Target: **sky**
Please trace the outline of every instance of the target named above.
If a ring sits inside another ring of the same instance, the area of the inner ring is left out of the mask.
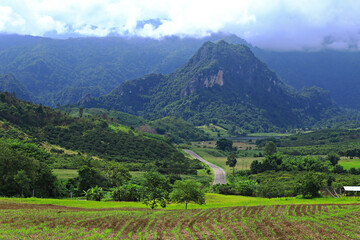
[[[102,36],[115,35],[138,36],[157,38],[174,35],[182,37],[204,37],[216,32],[232,33],[261,48],[277,50],[317,50],[321,49],[360,50],[360,0],[0,0],[0,33],[13,33],[25,35],[62,37],[67,36]]]

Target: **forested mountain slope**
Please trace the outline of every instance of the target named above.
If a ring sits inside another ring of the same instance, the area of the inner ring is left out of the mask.
[[[248,130],[261,131],[266,131],[273,127],[306,126],[320,120],[338,110],[327,92],[317,88],[305,89],[301,92],[294,92],[288,89],[267,66],[256,57],[246,45],[233,45],[221,40],[217,44],[210,42],[205,43],[189,61],[173,73],[167,75],[159,74],[153,74],[134,80],[125,82],[108,94],[96,99],[89,97],[81,99],[80,104],[86,107],[99,106],[119,110],[149,118],[157,118],[171,115],[179,117],[196,125],[212,123],[218,123],[231,126],[236,125]]]
[[[0,74],[13,74],[16,79],[13,83],[19,87],[6,85],[0,81],[0,89],[9,92],[15,91],[20,98],[51,106],[70,104],[89,94],[95,97],[108,93],[124,80],[137,78],[150,73],[169,73],[186,63],[202,44],[207,41],[216,41],[223,39],[231,43],[242,44],[247,44],[255,54],[260,59],[276,72],[281,80],[297,88],[316,86],[329,90],[336,102],[343,106],[355,108],[360,108],[359,82],[360,76],[359,68],[360,56],[359,51],[314,51],[282,52],[270,51],[252,47],[243,40],[233,35],[215,34],[204,39],[169,37],[160,40],[132,37],[77,38],[62,40],[28,36],[6,35],[0,35]]]
[[[179,152],[161,136],[149,134],[120,125],[113,119],[105,119],[98,117],[84,117],[78,118],[70,117],[52,109],[41,105],[37,105],[19,100],[8,93],[0,93],[0,136],[6,139],[11,138],[16,139],[20,139],[39,144],[48,143],[72,150],[91,156],[95,156],[104,160],[113,160],[124,163],[124,165],[133,170],[148,170],[155,169],[161,172],[168,173],[172,172],[177,173],[181,172],[186,173],[193,171],[197,167],[197,163],[186,158]]]

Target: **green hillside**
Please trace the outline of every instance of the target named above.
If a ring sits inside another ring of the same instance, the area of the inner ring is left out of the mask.
[[[221,41],[216,44],[209,42],[205,43],[187,63],[173,73],[167,75],[153,74],[121,84],[109,94],[96,98],[87,97],[80,100],[80,105],[87,107],[99,106],[138,115],[148,119],[159,118],[165,116],[175,116],[183,119],[195,125],[214,124],[229,129],[235,126],[250,132],[265,132],[280,128],[310,126],[327,117],[336,114],[339,110],[332,101],[327,92],[316,87],[304,89],[300,92],[295,92],[288,89],[266,65],[254,56],[250,49],[244,45],[234,45]]]
[[[182,169],[188,169],[188,173],[193,172],[199,167],[194,162],[187,159],[172,146],[166,142],[164,138],[125,127],[125,131],[117,131],[123,127],[110,119],[106,119],[95,116],[77,118],[62,114],[62,113],[41,105],[36,105],[19,100],[7,93],[0,93],[0,118],[2,131],[0,137],[9,138],[16,138],[39,144],[47,143],[78,152],[80,154],[84,154],[97,157],[104,160],[121,162],[131,170],[147,170],[156,169],[161,172],[167,173],[174,172],[178,172],[187,173]]]

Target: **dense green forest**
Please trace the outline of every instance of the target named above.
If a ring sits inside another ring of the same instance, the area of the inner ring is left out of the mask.
[[[64,40],[27,36],[7,35],[0,35],[0,74],[13,74],[19,84],[12,86],[7,85],[0,81],[0,90],[10,92],[21,89],[17,93],[26,100],[30,100],[50,106],[72,104],[88,94],[96,97],[109,92],[122,82],[128,79],[136,78],[148,73],[155,72],[169,73],[186,62],[191,55],[206,41],[213,41],[227,36],[219,34],[203,39],[168,37],[162,40],[135,37],[131,38],[112,37],[100,38],[75,38]]]
[[[332,152],[342,155],[340,156],[349,156],[353,153],[347,155],[347,151],[350,151],[360,149],[360,144],[359,140],[360,136],[360,129],[345,130],[347,129],[324,129],[312,132],[293,135],[289,137],[284,137],[280,139],[271,138],[258,140],[256,142],[259,147],[265,146],[267,142],[271,141],[275,142],[281,152],[291,155],[325,155]]]
[[[98,38],[77,38],[63,40],[28,36],[8,35],[0,34],[0,74],[13,74],[16,78],[16,84],[9,85],[0,81],[0,90],[10,92],[15,91],[21,99],[30,100],[52,106],[74,103],[88,94],[96,97],[109,92],[124,80],[137,78],[152,72],[169,73],[186,63],[204,42],[223,39],[230,43],[237,44],[245,44],[264,62],[277,73],[280,79],[286,83],[299,89],[306,87],[317,86],[330,91],[331,95],[339,105],[346,107],[359,108],[358,92],[360,86],[357,81],[360,75],[358,65],[360,54],[356,51],[312,51],[278,52],[265,50],[254,47],[234,35],[218,34],[203,38],[189,38],[167,37],[160,40],[145,38],[112,37]]]
[[[1,136],[7,138],[11,137],[23,139],[40,144],[45,142],[91,156],[96,156],[104,160],[110,160],[121,162],[126,166],[132,170],[148,170],[155,169],[161,172],[168,173],[174,172],[189,173],[193,173],[199,166],[193,161],[188,160],[161,136],[146,133],[117,124],[115,119],[106,119],[95,116],[82,117],[78,118],[70,117],[50,108],[21,101],[7,93],[0,93],[0,118],[2,127]]]
[[[300,92],[295,92],[282,83],[277,77],[265,64],[255,57],[249,48],[244,45],[235,45],[229,44],[224,41],[220,41],[216,44],[209,42],[205,43],[199,50],[185,65],[169,75],[153,74],[134,80],[125,82],[109,94],[96,98],[84,98],[79,104],[85,107],[99,107],[114,109],[141,116],[147,119],[154,119],[171,115],[181,118],[195,125],[214,124],[230,130],[235,126],[249,132],[262,132],[301,127],[310,127],[319,121],[343,113],[333,102],[327,92],[316,87],[304,89]]]
[[[100,116],[103,118],[115,120],[120,124],[125,125],[129,127],[138,129],[143,132],[148,133],[153,133],[162,135],[166,137],[167,141],[171,141],[175,143],[182,143],[191,141],[208,140],[210,139],[210,136],[202,130],[197,128],[193,125],[181,119],[172,116],[154,120],[153,121],[147,120],[141,117],[129,114],[120,111],[101,109],[103,108],[84,108],[82,111],[83,116],[91,116],[93,115]],[[78,117],[79,115],[80,108],[71,106],[63,106],[58,109],[74,117]]]
[[[167,117],[152,121],[151,121],[150,125],[160,134],[168,134],[169,137],[172,138],[175,143],[181,143],[185,142],[194,141],[209,140],[210,136],[200,129],[194,127],[192,124],[188,123],[181,119],[169,116],[171,117]]]

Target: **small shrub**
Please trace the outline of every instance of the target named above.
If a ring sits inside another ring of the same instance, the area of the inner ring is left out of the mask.
[[[101,201],[101,200],[104,196],[104,192],[105,193],[101,187],[96,186],[92,188],[91,188],[86,191],[84,191],[86,199],[88,200]]]

